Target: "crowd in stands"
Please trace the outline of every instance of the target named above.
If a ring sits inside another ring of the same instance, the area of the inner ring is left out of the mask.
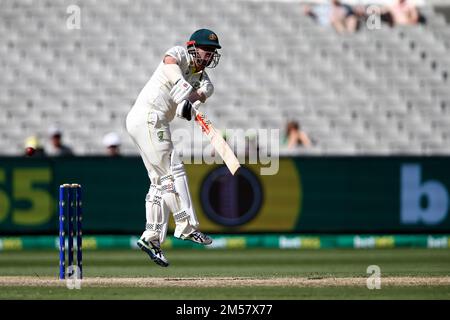
[[[303,13],[313,19],[322,26],[332,26],[336,32],[341,34],[346,33],[353,33],[363,27],[371,15],[376,15],[384,23],[392,27],[399,25],[413,25],[421,23],[425,23],[424,17],[420,13],[417,7],[410,0],[393,0],[391,5],[380,7],[357,5],[353,6],[343,3],[339,0],[331,0],[326,4],[312,6],[308,5],[304,5],[303,9]],[[372,10],[376,8],[378,10]]]
[[[302,130],[298,122],[296,121],[291,121],[287,123],[286,130],[285,134],[283,138],[283,144],[287,146],[288,149],[294,149],[298,147],[308,147],[312,145],[312,143],[306,132]]]
[[[28,147],[34,149],[33,157],[68,157],[75,156],[75,154],[70,146],[66,145],[63,141],[63,132],[58,126],[53,126],[48,129],[48,140],[46,144],[42,144],[37,135],[26,137],[24,147],[26,151]],[[105,150],[100,155],[111,157],[117,157],[121,156],[120,150],[121,140],[119,135],[115,132],[110,132],[103,137],[103,143]],[[25,155],[29,156],[26,152],[25,150]]]
[[[329,0],[327,4],[313,5],[303,5],[303,13],[312,19],[321,26],[332,28],[339,34],[352,33],[356,32],[367,25],[368,19],[375,14],[385,26],[394,27],[400,25],[414,25],[426,22],[419,9],[413,4],[411,0],[391,0],[390,5],[376,7],[372,6],[356,5],[352,6],[339,0]],[[36,156],[66,157],[75,155],[70,147],[63,143],[63,131],[56,127],[51,127],[48,132],[48,140],[45,146],[41,145],[37,136],[32,136],[26,139],[25,147],[32,146],[36,151]],[[285,146],[289,149],[306,148],[311,146],[317,142],[310,138],[297,121],[290,121],[286,126],[285,134],[282,138],[281,144]],[[105,148],[101,154],[113,157],[120,156],[120,150],[121,140],[119,134],[112,132],[103,137],[103,144]]]
[[[380,21],[390,27],[394,27],[398,25],[415,25],[421,23],[425,23],[425,19],[420,13],[417,7],[410,0],[393,0],[389,6],[378,7],[358,5],[352,6],[344,3],[339,0],[331,0],[326,4],[321,4],[313,6],[309,5],[303,5],[303,13],[320,25],[326,27],[331,27],[339,34],[352,33],[356,32],[365,25],[369,16],[375,14]],[[289,149],[307,148],[313,144],[306,133],[301,130],[297,121],[292,121],[287,124],[285,133],[282,143]]]

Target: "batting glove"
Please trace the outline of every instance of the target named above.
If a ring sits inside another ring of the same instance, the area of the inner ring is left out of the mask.
[[[188,82],[181,78],[174,85],[170,92],[170,94],[175,103],[180,104],[183,100],[187,98],[191,92],[193,88]]]
[[[176,115],[180,118],[181,118],[185,119],[189,121],[191,120],[194,113],[194,109],[191,102],[187,100],[183,100],[182,102],[178,104],[176,111]]]

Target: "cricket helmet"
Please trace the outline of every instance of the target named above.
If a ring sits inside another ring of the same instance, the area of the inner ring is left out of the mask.
[[[221,49],[217,35],[212,31],[208,29],[199,29],[193,33],[187,43],[187,47],[188,51],[196,65],[204,67],[212,68],[216,67],[220,59],[220,55],[217,51],[217,49]],[[199,47],[206,49],[207,53],[203,58],[199,53],[198,50]]]

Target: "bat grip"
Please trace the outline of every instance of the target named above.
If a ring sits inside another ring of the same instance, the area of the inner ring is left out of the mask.
[[[201,103],[201,102],[202,101],[199,100],[195,101],[192,105],[192,106],[196,111],[198,111],[199,107]]]

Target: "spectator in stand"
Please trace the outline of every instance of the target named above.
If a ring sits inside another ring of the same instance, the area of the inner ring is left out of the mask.
[[[120,150],[121,140],[119,136],[116,132],[111,132],[107,134],[106,134],[103,139],[103,144],[104,144],[106,148],[106,152],[109,157],[118,157],[122,154],[120,154]]]
[[[389,12],[392,18],[393,25],[414,25],[419,23],[419,13],[415,5],[410,2],[411,1],[405,0],[394,0],[394,4],[385,8],[385,11]]]
[[[30,136],[25,139],[25,146],[24,144],[25,150],[24,155],[28,157],[44,157],[46,156],[45,151],[39,140],[40,139],[36,136]]]
[[[351,6],[346,4],[342,4],[339,0],[331,0],[331,15],[330,20],[332,25],[337,32],[341,34],[346,33],[354,33],[357,29],[358,23],[358,19]]]
[[[306,5],[303,8],[304,14],[314,19],[318,23],[323,26],[332,26],[337,32],[341,34],[346,33],[352,33],[356,31],[358,26],[358,16],[354,11],[352,7],[346,4],[342,4],[339,0],[331,0],[329,4],[321,5],[317,5],[313,7]]]
[[[287,125],[285,136],[285,143],[287,143],[288,150],[289,149],[294,149],[300,146],[307,147],[311,146],[311,141],[308,136],[305,132],[301,130],[300,125],[295,121],[290,121]]]
[[[314,5],[316,6],[304,5],[303,8],[303,13],[307,16],[311,18],[320,25],[326,27],[330,26],[331,7],[327,4],[322,4],[324,5]]]
[[[46,148],[48,156],[58,157],[62,157],[73,156],[73,153],[70,147],[69,147],[62,142],[62,130],[56,126],[52,126],[51,128],[50,126],[48,133],[49,133],[50,143],[48,147]]]

